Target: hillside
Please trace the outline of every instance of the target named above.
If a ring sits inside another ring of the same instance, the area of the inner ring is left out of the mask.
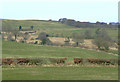
[[[5,28],[8,24],[11,28],[16,28],[20,26],[20,25],[24,28],[28,28],[33,25],[35,29],[40,29],[38,28],[42,29],[47,28],[47,29],[54,28],[76,28],[74,27],[63,24],[62,24],[58,22],[53,21],[55,22],[51,21],[43,20],[4,20],[3,18],[2,22],[4,28],[5,25]]]
[[[11,28],[15,29],[16,28],[18,29],[19,26],[22,26],[23,30],[24,29],[30,28],[30,26],[34,26],[34,29],[32,30],[37,30],[37,34],[40,32],[45,32],[50,34],[54,34],[56,36],[60,37],[65,36],[63,37],[70,36],[71,36],[72,33],[77,32],[75,33],[79,32],[83,32],[87,30],[89,30],[93,33],[91,34],[94,35],[97,28],[98,27],[94,28],[79,28],[72,26],[68,26],[70,25],[63,24],[59,22],[54,21],[40,20],[7,20],[3,19],[2,21],[2,25],[3,29],[6,28]],[[118,29],[116,28],[106,28],[106,30],[110,36],[114,39],[115,39],[119,38],[117,37],[118,33]]]
[[[27,58],[36,57],[43,57],[45,58],[56,57],[54,58],[59,57],[65,57],[69,59],[67,60],[73,60],[74,57],[87,58],[117,58],[117,56],[115,56],[108,54],[104,52],[97,52],[93,50],[89,50],[77,48],[64,47],[60,47],[44,46],[31,44],[21,43],[13,42],[3,41],[3,43],[1,44],[3,44],[2,48],[3,56],[2,54],[3,58],[20,58],[29,57]]]

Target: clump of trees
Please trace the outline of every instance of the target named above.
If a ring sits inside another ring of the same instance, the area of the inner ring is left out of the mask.
[[[109,47],[113,45],[113,42],[111,38],[107,33],[105,29],[101,29],[99,27],[96,31],[96,36],[94,40],[93,39],[93,44],[95,44],[98,48],[100,50],[105,50],[105,51],[109,50]]]
[[[84,33],[85,40],[86,39],[93,39],[92,32],[90,30],[86,30]]]
[[[17,29],[13,29],[11,25],[9,27],[9,24],[5,24],[3,27],[3,32],[7,32],[8,34],[8,40],[12,41],[16,41],[18,34],[19,36],[19,31]],[[12,36],[14,36],[15,39],[13,40]]]
[[[83,43],[84,41],[84,37],[83,33],[73,33],[72,36],[73,41],[75,42],[75,46],[77,46],[78,47],[80,43]]]
[[[41,45],[45,45],[45,44],[49,45],[51,42],[48,37],[48,36],[45,32],[41,32],[38,36],[38,39],[41,40]]]
[[[80,27],[84,28],[88,28],[93,27],[91,28],[95,27],[94,28],[98,27],[102,28],[103,27],[109,27],[107,28],[112,27],[116,27],[118,25],[116,24],[117,25],[108,24],[104,22],[99,22],[97,21],[96,23],[84,22],[77,21],[73,19],[62,18],[61,17],[58,21],[64,24],[71,25],[69,26],[74,26],[80,28]]]

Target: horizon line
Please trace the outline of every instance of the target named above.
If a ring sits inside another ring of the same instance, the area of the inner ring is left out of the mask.
[[[11,19],[7,18],[9,19],[4,18],[0,18],[1,21],[1,19],[8,20],[37,20],[41,21],[39,20],[43,21],[47,21],[51,20],[54,21],[58,21],[60,19],[62,18],[59,18],[58,20],[53,19],[13,19],[9,18]],[[86,21],[79,21],[80,22],[85,22],[94,23],[99,22],[103,22],[109,24],[107,23],[111,23],[113,22],[109,22],[99,21],[94,22]],[[117,22],[119,21],[115,22],[114,20],[114,23],[119,23]],[[73,20],[77,21],[79,20],[77,20],[73,19]],[[69,19],[68,17],[67,19]],[[63,18],[64,18],[64,17],[63,16]]]

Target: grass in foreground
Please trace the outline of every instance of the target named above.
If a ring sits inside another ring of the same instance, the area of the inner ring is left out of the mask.
[[[13,68],[9,67],[7,68],[3,68],[3,80],[117,80],[118,78],[118,68],[116,67],[17,67]]]

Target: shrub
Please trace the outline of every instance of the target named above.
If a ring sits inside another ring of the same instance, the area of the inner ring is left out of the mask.
[[[65,62],[66,59],[67,61],[67,58],[49,58],[50,63],[55,64],[64,64]]]
[[[97,46],[99,50],[103,50],[108,51],[110,46],[113,46],[113,41],[112,40],[105,30],[106,29],[98,29],[96,32],[96,36],[94,40],[93,39],[93,44],[95,44]]]
[[[42,41],[41,44],[42,45],[48,44],[47,45],[51,44],[51,42],[48,37],[49,35],[44,32],[42,32],[38,35],[38,39],[39,39]]]
[[[72,36],[73,41],[76,43],[76,46],[79,46],[79,43],[83,43],[84,41],[84,35],[81,33],[73,33]]]
[[[56,58],[49,58],[50,63],[55,64],[57,64],[58,59]]]
[[[29,61],[30,65],[37,65],[46,64],[48,62],[44,59],[46,58],[30,58],[30,63]]]

